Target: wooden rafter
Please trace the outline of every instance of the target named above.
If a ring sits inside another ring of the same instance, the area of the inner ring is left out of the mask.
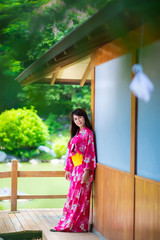
[[[80,83],[81,79],[72,79],[66,78],[60,79],[62,78],[56,78],[56,80],[55,84],[59,84],[72,85],[80,85]],[[43,84],[50,84],[51,82],[51,78],[42,78],[41,80],[36,83]],[[91,84],[91,80],[87,79],[85,83],[85,84],[89,85]]]
[[[86,69],[80,82],[80,86],[84,86],[84,85],[91,70],[93,63],[93,58],[95,57],[92,56],[90,61]]]
[[[48,75],[52,73],[52,74],[57,72],[58,71],[60,70],[56,70],[58,69],[58,65],[55,69],[54,67],[55,70],[53,70],[53,66],[51,66],[47,68],[44,73],[42,72],[38,72],[34,75],[31,78],[29,75],[27,82],[26,79],[23,83],[23,81],[21,82],[22,86],[36,82],[43,78],[47,77]],[[80,59],[76,59],[71,62],[72,63],[67,63],[63,66],[61,66],[60,71],[63,70],[75,64],[87,59],[90,56],[86,56]]]
[[[53,73],[51,80],[51,86],[53,86],[55,82],[59,72],[60,67],[57,67],[56,70],[57,71]]]

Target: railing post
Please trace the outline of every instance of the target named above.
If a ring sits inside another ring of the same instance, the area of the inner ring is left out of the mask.
[[[11,177],[11,211],[17,211],[17,185],[18,169],[18,161],[16,160],[12,160],[12,164]]]

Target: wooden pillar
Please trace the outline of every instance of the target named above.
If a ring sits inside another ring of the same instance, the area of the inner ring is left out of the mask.
[[[94,65],[92,65],[91,74],[91,117],[92,127],[94,131],[95,129],[95,69]]]
[[[12,164],[11,179],[11,211],[17,211],[17,185],[18,169],[18,161],[16,160],[12,160]]]
[[[93,63],[94,59],[92,57],[92,61],[91,76],[91,121],[93,130],[95,130],[95,68]],[[89,227],[89,231],[92,232],[93,228],[93,206],[94,190],[94,182],[92,185],[91,197],[90,201],[91,199],[90,206],[90,212]]]
[[[133,240],[135,239],[135,178],[136,170],[137,152],[137,100],[136,96],[132,93],[131,94],[131,135],[130,152],[130,173],[132,177],[132,181],[133,185],[132,186],[133,204]],[[132,52],[132,66],[137,63],[137,54],[138,54],[136,50]],[[132,80],[134,76],[134,75],[132,72]]]
[[[137,146],[137,100],[136,96],[132,93],[131,94],[131,142],[130,159],[130,173],[133,175],[137,174],[136,173],[136,164]],[[132,53],[132,67],[137,61],[137,52],[135,51],[133,52]],[[134,75],[132,72],[132,80],[134,76]]]

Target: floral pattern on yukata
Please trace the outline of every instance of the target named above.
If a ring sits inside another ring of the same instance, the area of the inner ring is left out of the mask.
[[[68,147],[68,156],[66,165],[65,170],[71,172],[70,185],[69,190],[63,211],[63,214],[58,224],[55,229],[59,231],[72,232],[83,232],[88,231],[89,214],[90,208],[90,200],[91,188],[94,175],[94,170],[96,167],[93,132],[86,127],[78,132],[72,139]],[[83,154],[83,161],[81,165],[74,167],[72,160],[72,156],[77,153]],[[90,173],[89,182],[81,184],[83,174],[85,169],[89,169]]]

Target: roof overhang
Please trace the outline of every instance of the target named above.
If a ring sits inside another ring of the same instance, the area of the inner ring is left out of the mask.
[[[133,0],[115,1],[113,0],[104,8],[74,30],[70,32],[67,36],[57,43],[19,75],[16,79],[22,85],[33,83],[48,83],[52,85],[55,83],[64,84],[80,84],[82,87],[85,82],[89,83],[91,79],[90,71],[92,66],[92,54],[99,48],[106,44],[111,42],[116,39],[139,27],[144,23],[151,20],[160,14],[160,1],[156,0],[143,0],[137,1]]]

